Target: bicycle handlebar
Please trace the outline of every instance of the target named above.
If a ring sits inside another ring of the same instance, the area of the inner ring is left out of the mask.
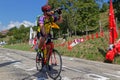
[[[62,9],[64,8],[61,7],[57,8],[55,11],[54,9],[54,13],[59,11],[60,10],[64,10]]]
[[[50,38],[53,40],[57,40],[57,38]]]

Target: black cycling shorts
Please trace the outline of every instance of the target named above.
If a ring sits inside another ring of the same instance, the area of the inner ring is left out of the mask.
[[[41,32],[37,32],[37,36],[38,40],[40,37],[44,37],[44,36]]]
[[[51,34],[48,34],[46,40],[46,44],[50,43],[51,42],[52,42],[51,38]],[[44,36],[41,32],[37,32],[37,36],[38,40],[40,37],[44,37]]]

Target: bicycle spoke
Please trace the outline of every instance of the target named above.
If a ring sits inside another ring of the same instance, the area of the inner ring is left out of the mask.
[[[50,57],[49,60],[48,70],[48,74],[51,78],[55,79],[60,76],[60,75],[62,68],[62,60],[60,54],[56,51],[54,51]]]
[[[41,53],[37,53],[36,56],[36,67],[39,72],[42,68],[42,60]]]

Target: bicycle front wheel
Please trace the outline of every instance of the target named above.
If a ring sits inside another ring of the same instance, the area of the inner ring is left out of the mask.
[[[36,57],[36,68],[39,72],[42,68],[43,66],[43,59],[42,55],[43,53],[41,52],[37,52]]]
[[[50,61],[48,61],[49,63],[48,67],[47,65],[48,69],[47,71],[49,76],[53,79],[57,79],[60,75],[62,68],[62,59],[60,53],[56,50],[54,49],[51,55],[48,60]]]

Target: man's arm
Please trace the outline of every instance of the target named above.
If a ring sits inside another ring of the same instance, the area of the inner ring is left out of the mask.
[[[62,12],[60,8],[57,12],[59,14],[58,21],[58,22],[62,22]]]
[[[45,35],[45,31],[44,24],[38,24],[40,25],[39,28],[40,26],[40,31],[43,35],[44,37]]]
[[[62,14],[59,14],[58,21],[58,22],[62,22],[63,21]]]
[[[44,25],[44,17],[42,15],[39,20],[39,23],[40,31],[43,35],[44,36],[45,36],[45,32]]]

